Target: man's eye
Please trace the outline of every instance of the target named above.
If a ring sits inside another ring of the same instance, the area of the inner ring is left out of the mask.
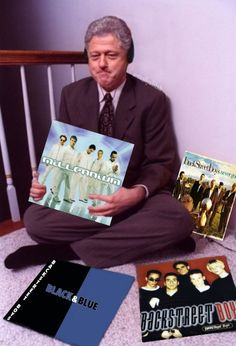
[[[107,55],[110,59],[115,59],[119,56],[116,54],[111,53]]]
[[[99,57],[99,55],[90,55],[90,59],[95,60],[97,60]]]

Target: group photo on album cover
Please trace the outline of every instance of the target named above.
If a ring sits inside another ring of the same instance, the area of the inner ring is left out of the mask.
[[[186,151],[180,167],[178,176],[174,187],[173,196],[181,202],[187,209],[190,213],[193,219],[196,228],[194,232],[200,235],[209,237],[215,239],[220,240],[224,239],[231,213],[235,201],[236,191],[236,165],[221,161],[198,154]]]
[[[29,201],[35,203],[48,207],[92,220],[103,224],[110,225],[112,217],[100,216],[98,217],[90,215],[88,211],[88,206],[92,205],[94,206],[104,202],[89,199],[90,194],[110,195],[119,189],[122,185],[134,145],[130,143],[64,123],[54,120],[51,126],[38,169],[40,183],[46,186],[47,192],[42,200],[36,201],[30,196]]]
[[[206,334],[216,332],[231,331],[236,329],[236,288],[225,256],[217,256],[185,260],[182,259],[174,261],[161,263],[141,264],[136,266],[139,289],[142,342],[178,338],[200,334]]]

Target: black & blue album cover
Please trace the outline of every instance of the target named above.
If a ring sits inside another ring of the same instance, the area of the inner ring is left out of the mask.
[[[81,346],[97,346],[115,315],[132,284],[134,279],[132,276],[106,270],[93,268],[70,262],[51,260],[41,271],[5,316],[4,319],[22,326],[58,339],[72,345]]]

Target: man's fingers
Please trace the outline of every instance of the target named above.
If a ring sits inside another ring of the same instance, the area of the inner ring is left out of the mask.
[[[114,209],[110,204],[106,203],[105,204],[98,206],[93,207],[93,206],[88,207],[89,213],[95,216],[109,216],[113,215]]]
[[[34,170],[32,173],[33,181],[37,181],[36,180],[38,181],[39,173],[38,172]]]
[[[105,201],[103,202],[110,203],[112,199],[113,198],[109,195],[104,195],[96,194],[92,194],[88,196],[90,198],[88,199],[96,200]]]

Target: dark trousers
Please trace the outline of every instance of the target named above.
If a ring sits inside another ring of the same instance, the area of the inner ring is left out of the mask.
[[[28,208],[24,216],[24,222],[29,236],[38,243],[69,243],[74,252],[84,261],[86,265],[98,267],[109,267],[144,259],[157,254],[159,250],[170,247],[174,244],[180,242],[190,235],[193,229],[193,222],[187,210],[183,207],[181,203],[174,198],[169,193],[163,192],[148,198],[141,204],[129,211],[113,218],[111,226],[106,226],[102,224],[48,208],[34,204]]]

